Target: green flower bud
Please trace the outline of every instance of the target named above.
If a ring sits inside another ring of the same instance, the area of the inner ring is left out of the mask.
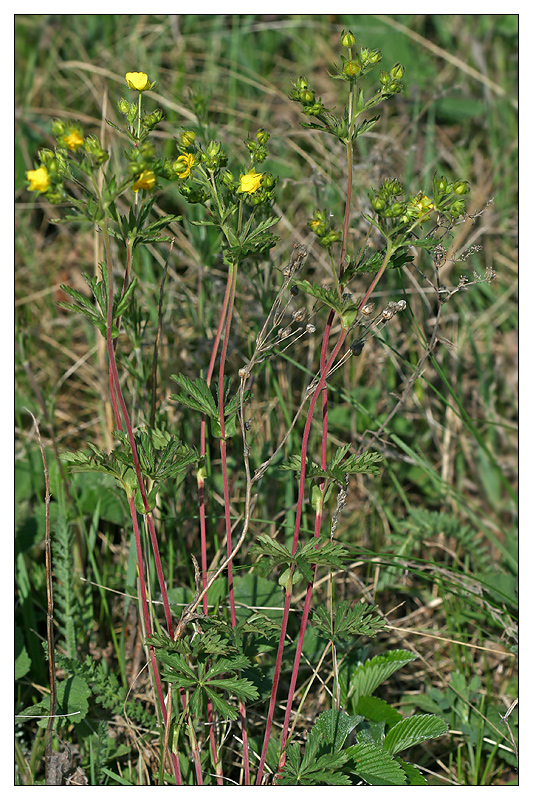
[[[458,195],[463,195],[469,193],[470,189],[468,182],[464,180],[458,180],[453,185],[453,192]]]
[[[58,119],[54,119],[51,124],[51,129],[52,133],[55,137],[59,137],[65,133],[65,124],[62,120]]]
[[[349,48],[354,46],[356,42],[356,38],[354,34],[350,31],[345,31],[343,30],[341,34],[340,41],[341,46],[344,47]]]
[[[388,85],[391,79],[390,80],[390,75],[386,72],[382,70],[380,70],[380,81],[381,83],[384,87]]]
[[[236,183],[233,175],[230,170],[226,170],[222,173],[221,180],[223,185],[227,188],[233,191],[236,187]]]
[[[449,186],[448,182],[444,176],[437,177],[435,174],[434,181],[434,186],[435,194],[446,194],[449,190]]]
[[[189,147],[193,145],[196,138],[196,133],[193,131],[183,131],[180,136],[180,142],[183,147]]]
[[[295,84],[294,85],[296,89],[300,92],[308,89],[309,84],[308,83],[307,79],[304,77],[299,77]]]
[[[262,179],[261,186],[263,188],[266,190],[272,189],[275,186],[276,180],[272,174],[268,172],[265,172]]]
[[[405,70],[401,64],[397,63],[393,67],[390,72],[390,75],[393,80],[398,81],[403,77]]]
[[[390,210],[391,212],[391,216],[393,217],[397,217],[404,213],[405,211],[405,205],[402,203],[396,202],[394,203],[393,203]]]
[[[130,109],[130,104],[128,101],[121,97],[117,104],[118,110],[121,114],[126,115],[129,113]]]
[[[386,201],[382,198],[379,196],[377,196],[371,199],[372,208],[373,207],[375,211],[379,212],[386,208]]]
[[[351,77],[355,77],[360,73],[361,69],[359,63],[355,60],[345,61],[343,68],[343,72],[346,76]]]
[[[315,93],[311,90],[308,89],[300,91],[299,100],[305,105],[310,105],[314,104],[315,100]]]
[[[256,138],[257,142],[261,145],[265,145],[269,139],[270,138],[270,134],[262,128],[258,130],[256,134]]]
[[[374,50],[369,53],[368,60],[370,64],[375,65],[379,63],[382,59],[382,55],[381,51],[376,49],[377,50]]]

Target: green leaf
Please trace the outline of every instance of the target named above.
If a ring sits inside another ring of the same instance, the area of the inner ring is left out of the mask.
[[[417,769],[411,764],[402,760],[403,759],[396,758],[397,762],[400,764],[406,775],[409,786],[427,786],[427,781],[421,772]]]
[[[174,399],[191,408],[200,411],[209,417],[217,419],[219,414],[218,409],[209,387],[204,379],[200,378],[192,380],[181,374],[170,376],[180,387],[183,391],[178,395],[171,395],[171,399]]]
[[[401,650],[388,651],[385,655],[379,655],[367,661],[355,670],[351,678],[349,693],[349,697],[353,697],[354,706],[357,707],[357,703],[360,697],[367,695],[371,695],[375,689],[395,672],[399,669],[412,661],[416,660],[417,656],[409,651]]]
[[[306,280],[295,280],[294,283],[300,290],[310,295],[336,311],[337,313],[341,314],[343,310],[343,304],[338,294],[335,289],[331,289],[325,288],[317,284],[312,284]]]
[[[395,725],[385,737],[382,747],[393,755],[428,739],[444,735],[448,730],[448,726],[446,722],[439,717],[432,715],[416,715],[402,720]]]
[[[361,636],[373,637],[384,627],[385,623],[382,619],[376,616],[372,608],[362,602],[351,607],[347,601],[342,601],[337,605],[332,619],[325,606],[319,606],[313,613],[313,624],[326,636],[335,643],[341,640],[346,640]]]
[[[353,771],[368,784],[374,786],[399,786],[406,785],[407,781],[405,773],[397,761],[387,752],[370,741],[351,746],[347,751],[354,763]]]
[[[369,720],[376,722],[384,722],[391,727],[395,725],[403,719],[402,714],[392,707],[385,701],[379,698],[372,696],[362,696],[359,700],[356,706],[356,712]]]
[[[331,709],[319,715],[311,732],[310,737],[318,735],[324,744],[331,747],[334,751],[341,750],[347,737],[363,719],[360,715],[355,715],[351,716],[340,710]]]

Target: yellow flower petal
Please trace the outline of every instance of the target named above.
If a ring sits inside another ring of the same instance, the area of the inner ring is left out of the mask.
[[[80,133],[76,129],[72,128],[69,134],[62,137],[62,142],[69,150],[76,151],[83,143],[83,138]]]
[[[30,170],[26,172],[26,177],[30,183],[29,190],[43,192],[50,186],[50,180],[47,169],[42,166],[35,170]]]
[[[190,154],[185,154],[178,157],[174,163],[173,167],[175,171],[180,179],[186,179],[189,175],[195,163],[194,155]]]
[[[240,185],[238,191],[253,194],[260,186],[262,181],[263,175],[262,173],[257,173],[255,169],[251,169],[250,172],[240,177]]]
[[[150,83],[148,77],[146,73],[138,72],[127,72],[125,78],[127,83],[130,88],[140,92],[150,88]]]
[[[132,187],[134,192],[144,189],[150,191],[154,188],[156,180],[155,174],[151,171],[143,171],[140,175],[136,182]]]

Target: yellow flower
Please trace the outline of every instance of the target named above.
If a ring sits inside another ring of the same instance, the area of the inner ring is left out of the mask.
[[[261,173],[257,173],[253,167],[248,173],[240,177],[240,184],[238,192],[253,193],[257,191],[261,184],[263,176]]]
[[[84,140],[79,131],[74,128],[71,128],[69,134],[63,136],[61,141],[69,150],[76,151],[82,145]]]
[[[189,175],[195,163],[194,155],[190,154],[185,154],[178,157],[174,163],[173,167],[175,171],[180,179],[186,179]]]
[[[29,190],[43,192],[47,190],[50,184],[50,180],[47,169],[43,166],[42,166],[35,170],[30,170],[26,172],[26,176],[30,183]]]
[[[136,182],[132,187],[134,192],[136,192],[142,189],[149,191],[153,189],[156,182],[156,176],[152,171],[146,170],[141,173]]]
[[[151,88],[151,85],[149,81],[146,73],[138,72],[128,72],[125,77],[127,83],[130,88],[140,92],[144,91]]]

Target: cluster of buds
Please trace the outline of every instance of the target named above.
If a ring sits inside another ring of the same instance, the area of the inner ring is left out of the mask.
[[[130,135],[139,140],[144,140],[164,118],[164,113],[162,109],[158,108],[149,113],[141,114],[140,129],[138,133],[136,123],[138,116],[138,102],[129,102],[124,98],[120,98],[117,105],[118,111],[126,118]]]
[[[341,240],[342,237],[340,232],[336,231],[331,224],[331,219],[326,210],[315,210],[312,217],[307,222],[308,225],[325,248],[329,248],[334,243]]]
[[[401,64],[397,63],[392,68],[389,73],[380,69],[381,94],[384,98],[389,97],[397,93],[401,92],[402,88],[401,79],[403,77],[405,70]]]
[[[382,54],[380,50],[371,50],[366,47],[361,47],[360,52],[351,52],[356,43],[356,37],[352,32],[343,30],[340,37],[340,45],[348,49],[348,58],[341,54],[342,68],[336,68],[335,78],[352,82],[369,72],[382,61]]]
[[[268,156],[268,151],[265,146],[270,136],[270,134],[262,128],[257,131],[255,138],[248,138],[245,144],[250,152],[252,163],[262,163]]]
[[[435,174],[433,180],[434,198],[435,208],[446,217],[452,220],[457,219],[465,214],[466,206],[464,196],[469,193],[470,189],[468,182],[464,180],[458,180],[452,183],[447,180],[444,176],[439,176]]]
[[[294,101],[301,104],[303,113],[307,116],[313,116],[318,117],[328,112],[321,99],[316,100],[315,92],[310,87],[308,81],[305,77],[300,77],[293,84],[293,90],[289,94],[289,98]]]
[[[366,47],[362,47],[359,53],[352,53],[352,49],[356,42],[356,37],[352,32],[343,30],[341,34],[340,41],[341,46],[347,48],[349,52],[348,57],[341,55],[342,65],[342,70],[337,70],[337,79],[354,80],[362,76],[379,64],[382,58],[382,53],[378,50],[370,50]]]
[[[417,221],[425,221],[433,211],[437,211],[447,218],[453,221],[465,213],[465,201],[461,197],[469,192],[469,187],[467,181],[459,180],[452,184],[446,178],[435,175],[433,181],[434,194],[433,199],[421,192],[405,198],[403,185],[396,179],[387,179],[383,181],[379,190],[374,190],[370,197],[372,207],[382,219],[389,219],[398,224],[411,224]]]

